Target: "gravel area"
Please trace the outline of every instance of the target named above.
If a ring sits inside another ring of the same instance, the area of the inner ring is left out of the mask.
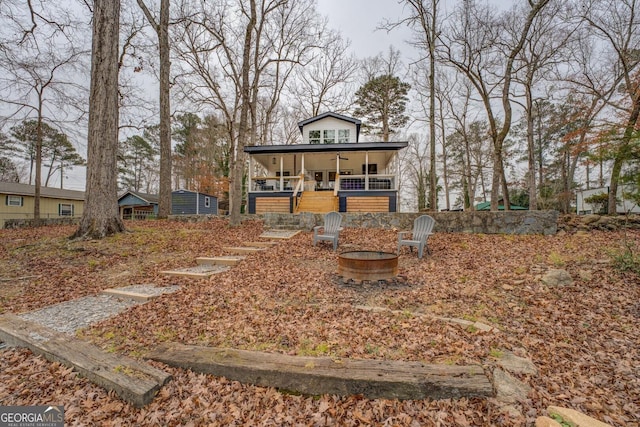
[[[76,330],[84,328],[118,314],[133,306],[142,304],[130,299],[107,295],[98,295],[96,296],[84,297],[61,303],[41,309],[21,314],[20,317],[63,333],[74,334]],[[146,284],[117,288],[124,291],[133,292],[154,296],[177,291],[180,286],[158,287]]]

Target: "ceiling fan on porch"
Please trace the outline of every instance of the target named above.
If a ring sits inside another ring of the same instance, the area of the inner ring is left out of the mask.
[[[342,157],[340,153],[337,153],[337,155],[336,159],[339,160],[349,160],[349,158],[343,157]]]

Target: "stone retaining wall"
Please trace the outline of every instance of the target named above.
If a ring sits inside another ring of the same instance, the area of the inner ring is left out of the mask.
[[[499,234],[538,234],[551,235],[556,233],[558,228],[558,211],[547,211],[471,212],[445,212],[429,213],[436,221],[434,232],[453,232]],[[343,213],[343,227],[372,228],[407,230],[411,229],[414,220],[421,213]],[[302,213],[298,214],[286,214],[269,213],[265,214],[245,216],[264,219],[266,227],[279,229],[311,229],[315,226],[323,223],[323,214]]]
[[[559,231],[568,232],[597,230],[612,231],[623,229],[640,229],[640,215],[635,214],[611,216],[591,214],[592,215],[563,215],[559,218],[558,225]]]

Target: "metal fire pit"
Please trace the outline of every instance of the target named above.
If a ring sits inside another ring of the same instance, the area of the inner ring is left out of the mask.
[[[352,279],[356,281],[372,281],[389,279],[397,276],[398,272],[398,257],[396,254],[376,251],[351,251],[342,253],[339,256],[338,274],[345,279]]]

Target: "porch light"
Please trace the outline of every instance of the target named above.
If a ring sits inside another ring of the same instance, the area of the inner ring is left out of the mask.
[[[276,158],[274,157],[272,157],[272,165],[275,165],[276,163]]]

